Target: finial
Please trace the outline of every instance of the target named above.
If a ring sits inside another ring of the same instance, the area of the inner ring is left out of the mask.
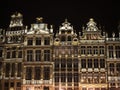
[[[65,22],[66,24],[68,21],[66,17]]]
[[[50,32],[53,33],[53,25],[50,25]]]
[[[92,18],[90,18],[90,21],[94,21],[94,19]]]
[[[50,25],[50,29],[53,29],[53,25]]]
[[[36,20],[39,24],[40,23],[43,21],[43,18],[41,17],[37,17]]]
[[[115,33],[113,31],[112,35],[114,39],[115,36]]]

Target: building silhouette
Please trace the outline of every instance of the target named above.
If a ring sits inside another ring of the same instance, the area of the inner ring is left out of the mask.
[[[10,24],[7,29],[0,29],[0,90],[120,90],[120,31],[118,37],[114,32],[110,38],[107,33],[108,32],[104,32],[99,26],[98,28],[97,24],[92,17],[85,26],[86,27],[82,27],[82,29],[78,34],[74,29],[72,25],[66,19],[59,28],[58,32],[53,33],[53,25],[48,26],[48,24],[44,23],[42,17],[36,19],[36,23],[32,24],[28,30],[28,27],[23,25],[23,14],[16,12],[11,17]]]

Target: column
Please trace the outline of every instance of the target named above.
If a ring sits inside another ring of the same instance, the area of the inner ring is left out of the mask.
[[[35,69],[34,71],[34,66],[32,66],[32,84],[34,84],[34,75]]]
[[[19,64],[15,63],[15,76],[17,79],[18,70],[17,64],[18,65]]]
[[[115,60],[116,58],[116,51],[115,53],[116,49],[115,51],[115,45],[113,45],[113,56]]]
[[[24,66],[23,69],[23,84],[27,83],[25,82],[26,76],[25,78],[26,72],[26,66]]]

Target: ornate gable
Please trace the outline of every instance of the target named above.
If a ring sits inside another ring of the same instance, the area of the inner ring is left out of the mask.
[[[87,24],[86,28],[83,28],[83,36],[82,34],[81,39],[86,40],[101,40],[105,38],[101,35],[101,30],[98,28],[96,23],[92,17]]]

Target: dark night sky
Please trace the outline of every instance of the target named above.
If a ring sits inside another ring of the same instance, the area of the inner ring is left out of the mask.
[[[114,1],[117,1],[115,0],[77,0],[19,0],[11,1],[13,0],[9,0],[5,2],[1,2],[0,13],[0,28],[7,28],[9,24],[10,20],[10,15],[17,11],[23,14],[24,22],[24,24],[30,26],[31,23],[35,23],[35,18],[39,16],[43,17],[44,19],[43,21],[46,23],[54,25],[54,29],[58,29],[62,22],[64,22],[64,19],[67,18],[68,20],[73,26],[76,31],[81,31],[82,26],[86,24],[91,17],[94,18],[98,25],[104,26],[105,27],[105,31],[110,32],[118,32],[118,29],[117,29],[119,21],[120,21],[120,3]]]

